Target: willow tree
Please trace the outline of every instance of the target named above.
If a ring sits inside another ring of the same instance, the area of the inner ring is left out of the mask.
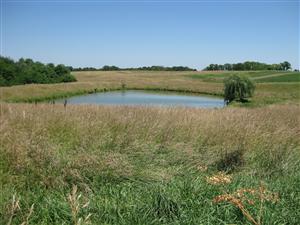
[[[228,104],[233,101],[235,100],[243,102],[247,101],[247,98],[253,96],[254,91],[255,87],[254,83],[248,78],[244,76],[235,75],[231,75],[231,76],[225,79],[224,80],[224,101]]]

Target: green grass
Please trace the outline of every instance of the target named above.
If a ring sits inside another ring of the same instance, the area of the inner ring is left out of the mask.
[[[272,71],[231,71],[227,72],[209,72],[193,74],[187,76],[193,79],[199,79],[205,82],[219,82],[219,83],[223,82],[223,79],[229,76],[234,74],[243,75],[247,77],[251,78],[258,82],[300,82],[299,77],[300,77],[298,72],[294,72]]]
[[[240,176],[231,184],[226,187],[216,187],[206,184],[204,175],[193,174],[189,174],[184,177],[178,178],[168,182],[160,182],[154,183],[122,180],[116,181],[110,179],[101,181],[94,182],[93,189],[87,193],[80,189],[80,193],[91,202],[88,207],[79,212],[79,216],[84,217],[90,213],[92,214],[91,219],[91,224],[241,224],[250,224],[234,206],[225,203],[217,204],[211,203],[213,198],[224,191],[229,190],[235,190],[242,185],[247,185],[251,187],[256,187],[260,185],[259,181]],[[22,197],[22,208],[28,208],[31,204],[35,204],[35,210],[30,220],[30,224],[72,224],[72,220],[69,206],[66,200],[69,189],[61,190],[49,190],[42,188],[35,188],[30,192],[20,193]],[[266,204],[263,209],[262,218],[262,224],[298,224],[300,216],[297,210],[300,206],[299,201],[300,199],[295,190],[299,187],[300,181],[299,177],[297,178],[281,180],[267,180],[272,184],[271,189],[285,194],[282,194],[279,202],[275,204]],[[13,222],[22,223],[19,212]],[[256,214],[259,211],[254,206],[252,209]],[[289,185],[284,189],[287,183]]]
[[[299,72],[297,73],[290,73],[277,76],[269,77],[258,79],[257,78],[256,82],[300,82],[300,74]]]

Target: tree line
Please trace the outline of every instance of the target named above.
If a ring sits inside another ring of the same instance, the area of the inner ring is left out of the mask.
[[[116,66],[110,66],[106,65],[101,68],[87,67],[80,68],[82,67],[76,68],[71,67],[70,69],[73,71],[116,71],[123,70],[140,71],[196,71],[196,69],[191,68],[183,66],[163,67],[165,66],[146,66],[134,68],[120,68]]]
[[[261,70],[275,70],[286,71],[290,69],[291,69],[291,65],[289,62],[285,61],[281,63],[275,64],[269,64],[251,61],[247,61],[243,63],[229,64],[231,63],[221,64],[211,64],[204,69],[204,70],[209,71],[221,70],[230,71],[242,71]]]
[[[26,59],[22,58],[17,61],[15,61],[7,57],[0,56],[0,86],[8,86],[21,84],[40,83],[44,84],[49,83],[71,82],[76,81],[75,77],[70,74],[70,68],[66,67],[65,65],[61,64],[55,66],[53,63],[45,64],[39,62],[35,62],[31,59]]]

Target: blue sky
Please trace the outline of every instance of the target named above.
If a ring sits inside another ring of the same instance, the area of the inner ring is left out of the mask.
[[[260,61],[268,63],[277,63],[286,60],[290,62],[294,68],[299,68],[299,1],[269,1],[249,1],[244,0],[236,1],[143,1],[67,1],[50,1],[2,0],[1,27],[2,46],[1,54],[15,59],[26,57],[46,63],[50,62],[67,64],[75,67],[89,66],[100,67],[104,65],[116,65],[122,67],[130,67],[156,65],[172,66],[177,65],[182,65],[200,69],[211,63],[223,64],[227,62],[231,63],[242,62],[248,60]]]

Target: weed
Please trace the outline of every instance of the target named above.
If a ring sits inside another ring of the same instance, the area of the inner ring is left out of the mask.
[[[17,215],[20,210],[21,212],[20,202],[20,198],[15,195],[17,194],[14,194],[12,198],[12,200],[9,207],[9,218],[7,224],[7,225],[11,225],[13,221],[13,218]],[[25,219],[21,224],[22,225],[29,225],[29,220],[32,214],[33,214],[34,208],[34,204],[32,204],[27,215]]]
[[[232,181],[232,177],[233,176],[229,175],[224,174],[226,173],[220,172],[217,174],[206,178],[207,183],[215,185],[219,185],[230,184]]]
[[[236,191],[230,194],[225,194],[217,196],[213,199],[213,203],[227,202],[233,205],[239,209],[248,221],[249,221],[255,225],[259,225],[261,224],[262,216],[262,212],[264,205],[264,201],[269,201],[275,203],[279,201],[278,194],[276,193],[272,193],[268,191],[261,185],[259,188],[255,189],[239,189]],[[259,205],[259,215],[255,218],[256,217],[252,214],[250,212],[246,207],[250,205]]]
[[[73,223],[74,225],[89,224],[91,215],[90,212],[87,216],[83,217],[80,217],[79,214],[81,210],[88,207],[89,203],[89,201],[83,204],[81,203],[81,199],[82,195],[77,193],[77,189],[78,190],[76,185],[75,186],[74,184],[71,192],[68,196],[68,202],[71,209]]]

